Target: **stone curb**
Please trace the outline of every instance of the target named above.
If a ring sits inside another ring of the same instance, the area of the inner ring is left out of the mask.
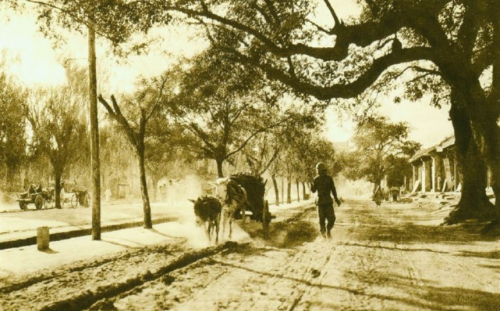
[[[85,226],[85,228],[77,229],[70,229],[59,232],[51,233],[50,236],[50,241],[58,241],[78,237],[86,236],[91,234],[92,230],[90,226]],[[4,249],[14,248],[33,245],[37,244],[36,230],[35,229],[34,236],[26,238],[21,238],[13,240],[3,241],[0,242],[0,250],[6,250]],[[108,232],[123,229],[139,227],[143,225],[143,220],[139,221],[136,221],[112,224],[108,225],[101,226],[101,232]],[[153,220],[152,223],[155,224],[170,222],[175,220],[178,218],[172,217],[163,217]]]

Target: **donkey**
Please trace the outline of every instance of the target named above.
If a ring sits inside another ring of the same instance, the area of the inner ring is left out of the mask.
[[[196,217],[196,221],[199,226],[203,225],[206,234],[209,241],[212,241],[212,236],[215,230],[215,243],[218,243],[219,228],[222,208],[222,204],[220,200],[212,196],[202,196],[195,200],[189,200],[194,203],[194,210]]]

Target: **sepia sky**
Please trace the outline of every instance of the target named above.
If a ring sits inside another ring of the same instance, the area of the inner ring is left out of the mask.
[[[56,85],[64,82],[64,69],[63,64],[70,61],[85,62],[87,51],[86,38],[79,36],[72,36],[62,48],[54,49],[52,42],[39,33],[35,15],[30,13],[21,15],[12,12],[0,13],[0,50],[7,50],[11,72],[27,85]],[[426,147],[436,144],[453,133],[451,123],[448,119],[448,107],[438,109],[430,106],[428,99],[417,103],[403,102],[395,105],[389,97],[382,102],[379,112],[395,122],[403,121],[409,123],[412,129],[410,139],[418,141]],[[146,56],[138,56],[130,57],[127,63],[116,64],[115,60],[111,59],[102,43],[97,50],[98,63],[109,75],[108,80],[111,86],[109,90],[99,90],[100,93],[113,93],[121,91],[130,91],[133,87],[133,81],[140,75],[149,76],[158,75],[172,63],[164,52],[153,52]],[[171,54],[192,55],[203,48],[203,44],[194,42],[181,31],[171,31],[167,33],[158,33],[167,40],[159,48]],[[348,141],[352,134],[353,123],[346,121],[341,121],[331,110],[327,110],[328,122],[325,134],[331,141]],[[332,3],[341,19],[346,20],[359,12],[354,1],[332,0]],[[316,18],[326,25],[333,25],[332,19],[326,8],[320,6]]]

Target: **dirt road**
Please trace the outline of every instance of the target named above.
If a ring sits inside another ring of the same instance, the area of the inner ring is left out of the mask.
[[[288,310],[498,310],[500,303],[500,243],[497,237],[484,237],[478,234],[480,226],[473,224],[465,226],[437,226],[448,211],[438,204],[423,203],[399,204],[385,204],[378,210],[370,201],[348,201],[336,210],[338,219],[332,240],[317,239],[315,211],[311,210],[286,221],[272,224],[271,241],[263,242],[259,237],[261,233],[252,224],[246,227],[255,240],[251,243],[239,244],[230,242],[199,250],[189,249],[183,241],[139,249],[42,272],[35,277],[21,276],[0,289],[0,309],[7,310],[154,310]]]

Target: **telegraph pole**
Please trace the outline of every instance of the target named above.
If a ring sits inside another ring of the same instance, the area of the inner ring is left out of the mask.
[[[100,180],[99,138],[98,122],[97,91],[96,63],[95,42],[95,30],[91,21],[88,26],[88,50],[89,72],[89,94],[90,125],[91,147],[91,159],[92,181],[92,240],[101,240],[101,219]]]

